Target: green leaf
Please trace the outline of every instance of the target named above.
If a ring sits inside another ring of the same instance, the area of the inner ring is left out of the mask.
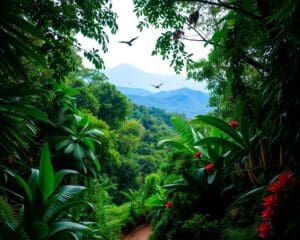
[[[13,207],[1,196],[0,197],[0,220],[1,224],[3,224],[7,226],[13,231],[15,231],[16,227],[17,227],[18,221],[16,214]]]
[[[73,155],[76,159],[81,160],[82,160],[85,154],[85,152],[83,148],[77,143],[76,143],[74,148]]]
[[[87,201],[81,200],[76,200],[74,201],[69,201],[64,204],[60,205],[57,205],[57,208],[53,209],[54,211],[50,214],[48,214],[48,218],[44,220],[48,221],[46,222],[51,222],[53,221],[63,213],[67,210],[71,209],[69,208],[78,207],[84,205],[88,208],[92,210],[92,212],[94,212],[96,211],[95,206],[91,203]]]
[[[55,185],[54,189],[58,189],[57,188],[61,182],[65,175],[70,174],[78,174],[78,172],[74,170],[65,169],[63,170],[58,171],[55,175]]]
[[[179,142],[175,140],[166,139],[164,140],[159,141],[157,145],[158,145],[158,147],[164,146],[165,145],[173,147],[180,151],[188,152],[192,154],[194,153],[193,149],[190,148],[182,143]]]
[[[32,117],[36,119],[52,125],[54,126],[55,124],[42,112],[36,108],[32,106],[27,106],[15,103],[10,103],[6,105],[7,108],[24,114]]]
[[[259,193],[262,191],[264,191],[266,188],[266,186],[261,186],[263,187],[254,188],[253,190],[249,191],[248,192],[244,194],[239,197],[238,196],[238,200],[241,200],[254,194]]]
[[[85,116],[79,121],[78,125],[82,127],[84,130],[89,124],[89,120],[87,116]]]
[[[32,193],[32,192],[29,186],[24,180],[23,178],[19,176],[14,172],[8,169],[4,169],[5,173],[6,172],[16,180],[18,184],[22,187],[25,192],[27,198],[32,205],[33,200]]]
[[[83,232],[81,231],[88,232],[92,232],[92,229],[84,225],[77,223],[65,221],[61,221],[59,222],[53,223],[49,225],[50,227],[49,237],[51,237],[57,233],[63,231],[76,231]]]
[[[216,146],[216,147],[220,146],[224,149],[228,149],[236,151],[239,151],[244,150],[238,145],[237,144],[225,139],[216,137],[206,137],[208,138],[204,138],[198,141],[197,144],[202,145],[209,145]]]
[[[89,130],[83,133],[85,134],[82,135],[86,136],[95,137],[100,136],[105,134],[101,131],[97,129],[92,129],[90,130]]]
[[[197,125],[203,123],[205,123],[217,128],[233,139],[235,142],[241,146],[243,146],[243,140],[240,135],[236,132],[236,130],[231,127],[228,123],[218,118],[211,116],[201,115],[197,115],[192,121],[191,119],[191,124],[193,124]]]
[[[69,139],[64,139],[66,140],[60,141],[60,142],[56,144],[55,148],[57,149],[55,150],[59,150],[63,148],[72,143],[73,142]]]
[[[54,173],[53,168],[51,162],[51,158],[49,148],[47,143],[45,143],[42,148],[40,161],[40,165],[39,170],[40,170],[39,179],[39,184],[40,190],[42,194],[44,202],[48,199],[49,196],[53,193],[54,189],[54,181],[55,183],[54,177]]]
[[[72,143],[68,145],[64,150],[65,153],[68,154],[74,151],[75,145],[75,143]]]
[[[180,136],[180,138],[184,144],[185,144],[190,147],[192,147],[197,139],[197,137],[192,127],[182,119],[178,117],[174,117],[174,115],[171,119],[171,121],[176,131]]]
[[[208,184],[212,184],[216,178],[217,172],[217,170],[212,173],[213,174],[208,175],[208,176],[207,180]]]

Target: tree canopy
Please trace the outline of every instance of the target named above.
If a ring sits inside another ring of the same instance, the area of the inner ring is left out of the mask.
[[[263,130],[271,139],[274,149],[283,144],[289,158],[295,159],[299,157],[298,151],[293,147],[299,140],[299,108],[299,94],[297,94],[297,87],[299,75],[299,58],[299,28],[297,27],[299,11],[299,1],[217,1],[213,0],[209,1],[195,0],[190,1],[178,0],[159,1],[155,0],[146,1],[134,0],[136,15],[141,18],[139,26],[142,29],[151,25],[166,30],[157,41],[153,54],[160,54],[164,58],[170,58],[171,64],[177,71],[182,71],[183,65],[187,67],[189,77],[197,81],[207,81],[207,85],[212,93],[211,104],[218,107],[217,112],[224,117],[238,118],[246,117],[257,127]],[[189,53],[185,51],[185,45],[189,40],[198,42],[211,47],[208,59],[192,62]],[[194,33],[194,37],[185,36],[185,32]]]

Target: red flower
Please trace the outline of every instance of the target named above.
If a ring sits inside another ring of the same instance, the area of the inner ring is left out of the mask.
[[[195,158],[200,158],[202,155],[203,154],[199,151],[197,151],[194,155]]]
[[[284,172],[279,175],[278,176],[278,180],[283,184],[285,184],[289,182],[293,182],[295,181],[295,177],[292,175],[291,171],[286,171],[288,172]]]
[[[261,216],[264,221],[271,220],[271,219],[274,215],[274,211],[272,207],[268,207],[266,208],[262,211]]]
[[[278,195],[276,194],[271,194],[273,195],[266,196],[264,199],[264,201],[262,205],[266,207],[270,207],[270,206],[272,207],[276,205],[278,203],[279,199]]]
[[[295,178],[291,172],[292,171],[286,171],[288,172],[284,172],[278,175],[278,180],[277,180],[270,184],[268,188],[266,188],[270,191],[277,192],[283,190],[284,186],[288,183],[296,182],[294,181],[296,180]]]
[[[213,170],[214,168],[214,164],[212,163],[208,163],[210,164],[207,164],[204,168],[206,172],[209,172]]]
[[[270,223],[268,222],[264,222],[260,224],[258,228],[259,236],[259,237],[264,238],[268,237],[272,232],[272,227]]]
[[[232,128],[236,128],[239,124],[239,122],[237,121],[229,121],[228,123]]]
[[[171,201],[167,201],[165,204],[165,207],[168,208],[169,208],[173,205]]]
[[[267,189],[268,190],[272,192],[277,192],[279,191],[284,187],[285,183],[281,181],[275,181],[269,185]]]

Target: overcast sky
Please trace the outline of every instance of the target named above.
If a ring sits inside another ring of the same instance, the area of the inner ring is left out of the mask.
[[[133,5],[132,0],[112,0],[114,8],[118,15],[117,23],[119,27],[117,34],[113,35],[109,35],[110,42],[108,48],[109,48],[108,53],[102,55],[107,69],[123,63],[131,64],[147,72],[158,73],[164,75],[175,75],[173,69],[169,67],[169,61],[163,61],[160,56],[151,56],[151,53],[154,48],[156,40],[162,31],[155,29],[147,29],[140,33],[136,28],[138,21],[133,11]],[[194,54],[193,59],[203,58],[207,56],[208,48],[204,48],[203,45],[198,42],[188,42],[186,45],[188,51]],[[81,43],[83,48],[88,49],[95,48],[99,48],[96,42],[92,40],[84,38],[79,34],[78,38]],[[125,44],[119,43],[119,41],[128,40],[138,35],[138,38],[131,47]],[[93,65],[85,59],[84,64],[86,67],[93,68]],[[185,76],[184,72],[181,76]]]

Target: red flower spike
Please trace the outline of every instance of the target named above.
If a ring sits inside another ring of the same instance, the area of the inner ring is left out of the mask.
[[[272,192],[277,192],[279,191],[284,187],[285,183],[281,181],[275,181],[269,185],[267,189],[268,190]]]
[[[239,126],[239,122],[237,121],[229,121],[228,124],[233,128],[237,128],[235,127]]]
[[[283,184],[285,184],[289,182],[294,182],[296,180],[292,173],[290,172],[292,171],[286,171],[288,172],[284,172],[279,175],[278,176],[278,180]]]
[[[169,208],[173,205],[171,201],[167,201],[165,204],[165,207],[168,208]]]
[[[274,211],[272,207],[268,207],[264,209],[261,214],[262,219],[265,221],[271,220],[274,215]]]
[[[203,154],[199,151],[197,151],[194,155],[195,158],[200,158],[202,155]]]
[[[273,207],[279,202],[279,198],[277,194],[271,194],[273,195],[266,196],[264,199],[264,201],[262,205],[266,207],[271,207],[269,206]]]
[[[260,224],[257,230],[258,230],[259,234],[259,237],[264,238],[265,238],[271,235],[271,234],[273,230],[271,225],[272,224],[268,222],[264,222]]]
[[[207,164],[204,168],[206,172],[209,172],[213,170],[214,168],[214,164],[212,163],[208,163],[210,164]]]

